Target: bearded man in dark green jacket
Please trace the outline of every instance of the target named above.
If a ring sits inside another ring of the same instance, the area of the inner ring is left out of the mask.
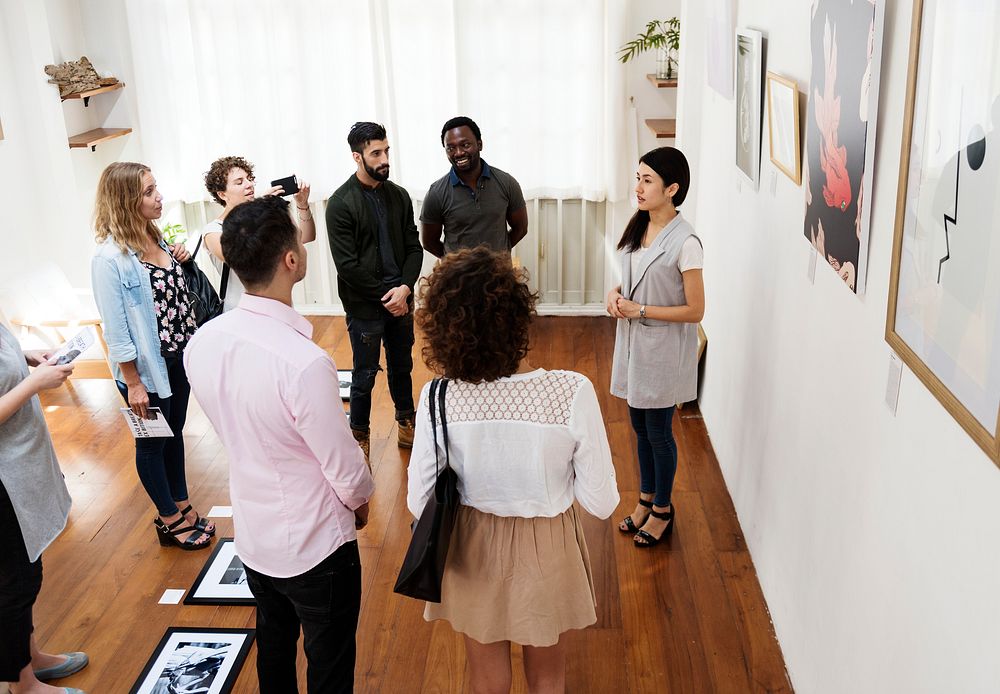
[[[415,410],[412,391],[413,291],[421,268],[423,253],[415,223],[412,202],[403,188],[389,181],[388,140],[383,125],[361,121],[352,126],[347,138],[358,170],[327,200],[326,219],[331,251],[337,270],[338,292],[346,312],[348,331],[353,353],[353,372],[350,396],[350,427],[368,459],[369,454],[371,394],[379,367],[381,343],[385,345],[388,387],[395,406],[399,447],[412,448]]]

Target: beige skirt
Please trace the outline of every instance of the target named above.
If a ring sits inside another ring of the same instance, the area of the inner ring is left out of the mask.
[[[448,621],[454,629],[481,643],[505,641],[534,646],[550,646],[557,643],[561,634],[567,630],[584,628],[596,622],[595,595],[589,556],[581,524],[574,507],[553,518],[501,517],[461,505],[451,540],[443,578],[441,603],[426,603],[424,618],[429,621],[440,619]]]

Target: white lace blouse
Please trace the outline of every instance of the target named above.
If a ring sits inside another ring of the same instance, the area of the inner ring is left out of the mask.
[[[600,518],[608,518],[620,501],[604,422],[594,388],[589,379],[575,372],[538,370],[479,384],[449,381],[445,401],[450,443],[450,463],[457,474],[461,503],[497,516],[554,517],[567,510],[576,498],[587,512]],[[422,390],[416,418],[416,432],[408,470],[408,508],[419,517],[433,489],[436,471],[428,404],[429,383]],[[443,465],[443,437],[439,420],[437,436]]]

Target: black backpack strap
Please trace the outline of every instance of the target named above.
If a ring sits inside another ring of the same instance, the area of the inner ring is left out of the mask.
[[[432,434],[434,446],[435,464],[436,464],[435,479],[437,479],[438,473],[438,450],[437,446],[436,403],[437,390],[441,380],[438,378],[434,378],[431,383],[428,400],[430,416]]]
[[[230,266],[224,262],[221,277],[221,285],[219,294],[220,298],[224,305],[228,287],[230,272]]]
[[[448,379],[441,379],[439,395],[439,407],[442,430],[444,442],[445,456],[445,464],[446,468],[450,468],[450,450],[446,416],[445,407],[445,394],[448,382]]]

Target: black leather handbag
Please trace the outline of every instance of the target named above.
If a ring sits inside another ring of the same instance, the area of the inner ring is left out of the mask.
[[[223,313],[223,302],[203,271],[195,264],[195,258],[201,245],[201,237],[198,242],[189,260],[185,261],[182,265],[187,291],[188,300],[196,322],[199,327],[209,320]]]
[[[440,603],[443,572],[458,508],[457,474],[450,466],[449,446],[445,408],[445,393],[448,381],[444,379],[434,379],[430,387],[429,398],[431,426],[433,434],[436,468],[436,481],[433,492],[415,526],[412,537],[393,591],[413,598]],[[437,445],[436,400],[438,405],[444,442],[445,458],[443,469],[438,470],[439,453]]]

